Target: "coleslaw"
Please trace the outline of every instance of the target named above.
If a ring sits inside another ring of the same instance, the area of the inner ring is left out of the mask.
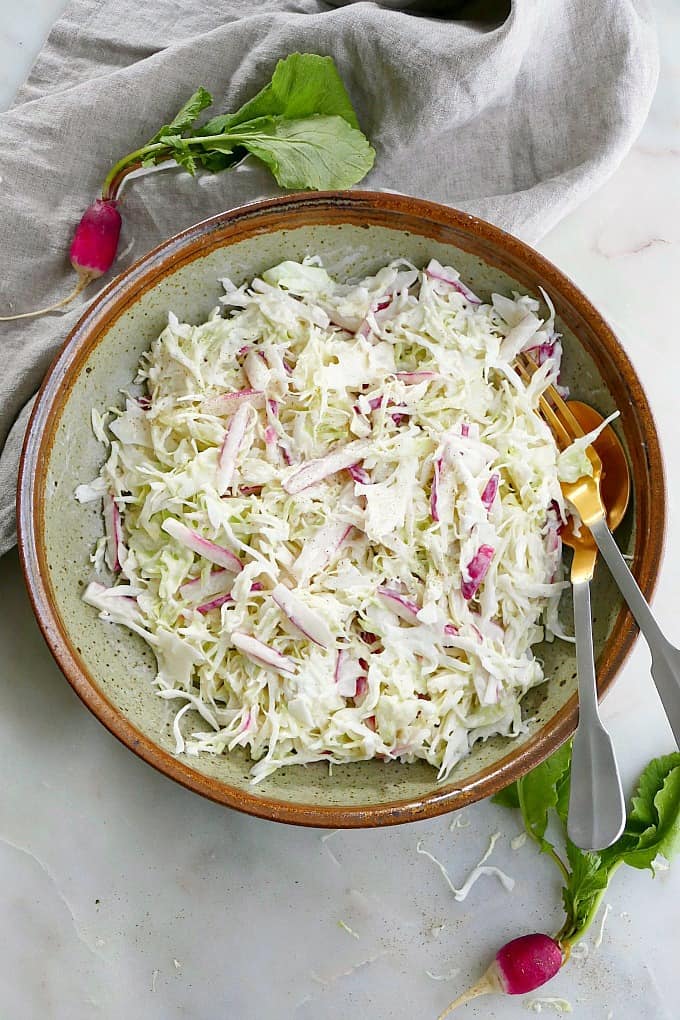
[[[227,753],[242,746],[253,760],[252,779],[256,783],[284,765],[323,761],[340,764],[370,759],[430,762],[443,780],[476,742],[497,734],[513,737],[525,731],[520,704],[525,693],[546,679],[531,646],[562,634],[557,609],[564,586],[559,529],[567,514],[559,478],[589,465],[582,445],[561,455],[548,428],[536,413],[539,394],[558,378],[562,350],[551,304],[525,295],[477,297],[452,269],[432,259],[422,271],[399,259],[357,284],[339,283],[316,258],[276,265],[246,286],[224,280],[223,307],[197,326],[174,317],[142,359],[124,406],[93,414],[93,429],[109,453],[98,477],[75,492],[79,501],[102,500],[105,532],[91,556],[97,576],[83,595],[105,621],[128,626],[149,643],[158,661],[157,694],[177,707],[173,726],[177,753]],[[527,386],[512,365],[518,351],[532,350],[539,367]]]

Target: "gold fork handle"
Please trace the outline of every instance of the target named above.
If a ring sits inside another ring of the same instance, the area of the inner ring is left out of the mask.
[[[649,646],[652,658],[652,676],[678,747],[680,747],[680,652],[665,637],[604,520],[589,523],[590,530],[614,579],[639,626]]]

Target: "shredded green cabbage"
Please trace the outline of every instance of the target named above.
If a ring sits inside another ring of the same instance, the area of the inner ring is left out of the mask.
[[[524,732],[520,699],[545,678],[531,646],[560,632],[556,610],[564,584],[558,527],[566,512],[558,477],[558,450],[549,429],[535,412],[539,395],[558,375],[561,349],[551,306],[544,322],[533,297],[495,295],[484,304],[462,284],[456,271],[433,261],[421,271],[400,259],[355,286],[334,281],[316,258],[282,263],[243,287],[224,280],[226,316],[218,309],[197,327],[170,317],[168,325],[141,360],[136,389],[110,419],[92,415],[97,434],[110,445],[100,476],[77,491],[80,500],[103,499],[108,532],[91,557],[98,574],[114,568],[117,581],[109,589],[95,581],[84,595],[105,620],[129,625],[147,640],[158,658],[157,693],[179,708],[174,725],[177,753],[227,753],[238,746],[248,749],[255,783],[285,765],[318,761],[344,763],[370,759],[427,760],[444,779],[477,740]],[[519,348],[541,350],[542,365],[526,386],[512,365]]]

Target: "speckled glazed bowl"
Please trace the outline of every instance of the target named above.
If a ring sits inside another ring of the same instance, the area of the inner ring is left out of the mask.
[[[91,433],[89,409],[118,403],[120,389],[131,382],[139,356],[165,325],[169,308],[182,319],[201,322],[217,303],[222,275],[241,283],[283,259],[318,253],[330,271],[346,279],[373,271],[399,255],[421,264],[431,257],[456,266],[475,291],[486,297],[493,290],[537,293],[542,285],[553,299],[565,342],[565,376],[574,394],[606,414],[616,406],[622,411],[618,429],[627,447],[633,478],[633,505],[617,536],[633,560],[633,569],[645,594],[652,592],[662,545],[665,515],[663,470],[657,436],[646,397],[632,366],[607,325],[575,286],[536,252],[496,228],[455,210],[402,196],[363,192],[293,196],[255,204],[211,218],[166,241],[110,284],[81,318],[47,376],[29,425],[23,457],[19,495],[20,547],[29,591],[40,626],[56,660],[81,699],[111,732],[150,764],[191,789],[224,804],[270,819],[321,826],[366,826],[398,823],[443,813],[489,795],[536,765],[572,733],[577,718],[573,646],[557,641],[539,648],[550,680],[526,696],[523,713],[530,720],[527,735],[513,741],[497,737],[477,746],[442,785],[429,765],[370,762],[329,769],[323,764],[284,768],[254,788],[248,781],[249,762],[242,751],[221,757],[174,756],[169,703],[154,697],[154,656],[140,638],[121,627],[103,624],[79,596],[92,573],[87,554],[103,528],[98,505],[78,506],[73,497],[75,487],[98,473],[103,451]],[[593,598],[600,692],[610,686],[633,642],[636,632],[604,568],[598,571]]]

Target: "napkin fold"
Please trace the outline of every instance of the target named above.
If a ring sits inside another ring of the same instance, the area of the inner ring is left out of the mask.
[[[191,4],[167,0],[73,0],[55,26],[11,110],[0,115],[0,316],[48,304],[68,292],[73,282],[66,255],[74,227],[112,163],[147,139],[200,83],[216,96],[215,110],[235,110],[270,78],[276,60],[296,50],[334,56],[365,131],[377,150],[376,167],[360,186],[406,192],[460,208],[489,220],[533,244],[611,174],[630,147],[645,121],[658,76],[656,39],[648,0],[515,0],[510,4],[453,4],[455,17],[418,17],[364,2],[336,8],[316,0],[192,0]],[[194,178],[175,170],[148,174],[126,184],[120,253],[113,271],[120,271],[168,235],[212,214],[279,191],[270,176],[251,160],[239,172]],[[38,319],[0,324],[0,556],[16,542],[14,504],[20,448],[34,395],[53,356],[101,283],[91,285],[76,307]]]

